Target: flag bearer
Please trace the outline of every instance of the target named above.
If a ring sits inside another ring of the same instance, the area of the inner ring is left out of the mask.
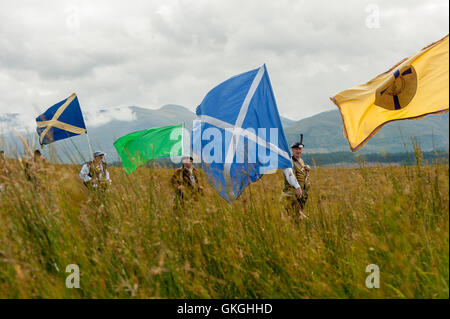
[[[28,159],[24,158],[23,160],[24,164],[24,169],[25,175],[28,181],[32,182],[36,187],[41,187],[46,175],[48,168],[46,164],[47,163],[46,159],[42,155],[39,149],[35,150],[32,158]]]
[[[4,156],[4,151],[2,150],[0,150],[0,196],[1,198],[1,194],[6,188],[6,186],[5,185],[8,180],[9,182],[9,178],[11,174],[8,163],[5,157]]]
[[[182,159],[182,167],[177,169],[176,170],[171,179],[171,184],[175,192],[175,202],[176,206],[180,205],[184,205],[184,202],[191,200],[197,200],[199,194],[203,192],[203,188],[200,184],[199,179],[199,175],[197,169],[193,165],[193,158],[185,155]]]
[[[288,212],[292,210],[299,215],[298,216],[299,220],[302,220],[306,216],[303,212],[308,197],[307,190],[309,187],[309,183],[307,182],[307,178],[310,171],[310,166],[305,164],[301,158],[304,146],[302,141],[294,143],[291,147],[291,150],[293,155],[291,159],[293,164],[293,168],[287,168],[283,170],[285,177],[285,184],[282,192],[281,199],[285,201]]]
[[[101,151],[97,151],[93,153],[94,160],[84,164],[81,170],[79,175],[80,177],[88,188],[97,189],[105,189],[111,184],[111,180],[107,168],[107,164],[103,160],[105,153]]]

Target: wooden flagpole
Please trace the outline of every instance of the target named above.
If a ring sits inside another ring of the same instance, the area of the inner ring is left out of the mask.
[[[88,143],[90,152],[89,160],[93,159],[93,151],[91,143],[87,132],[85,133],[87,134],[85,134],[87,138]]]

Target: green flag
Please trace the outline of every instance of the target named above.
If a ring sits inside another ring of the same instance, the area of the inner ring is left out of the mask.
[[[138,167],[153,159],[174,156],[182,156],[182,131],[183,125],[181,125],[158,127],[135,132],[129,134],[119,138],[114,142],[114,146],[116,149],[122,160],[123,165],[128,175]]]

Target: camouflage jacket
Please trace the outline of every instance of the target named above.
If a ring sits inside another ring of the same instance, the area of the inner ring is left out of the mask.
[[[175,191],[178,192],[178,186],[182,185],[184,188],[183,193],[194,193],[200,191],[200,187],[198,175],[199,175],[197,169],[193,167],[191,171],[183,167],[184,168],[178,168],[174,173],[171,179],[171,184]]]
[[[299,184],[304,192],[308,187],[309,189],[309,183],[307,183],[306,178],[308,174],[307,170],[305,169],[305,165],[302,159],[297,160],[293,158],[292,157],[293,169],[294,173],[297,180]],[[284,193],[295,194],[295,188],[289,184],[289,183],[285,178],[285,184],[283,190]]]

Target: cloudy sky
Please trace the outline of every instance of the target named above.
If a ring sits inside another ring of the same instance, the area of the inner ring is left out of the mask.
[[[281,115],[297,120],[335,108],[329,100],[330,96],[342,90],[364,82],[385,71],[398,61],[449,33],[448,1],[406,1],[355,0],[350,1],[244,0],[208,1],[204,0],[126,1],[62,1],[16,1],[0,0],[0,115],[7,113],[18,113],[23,121],[33,124],[36,116],[48,107],[76,92],[84,112],[92,113],[99,110],[133,105],[156,109],[165,104],[178,104],[194,110],[209,90],[229,77],[258,67],[266,63]]]

